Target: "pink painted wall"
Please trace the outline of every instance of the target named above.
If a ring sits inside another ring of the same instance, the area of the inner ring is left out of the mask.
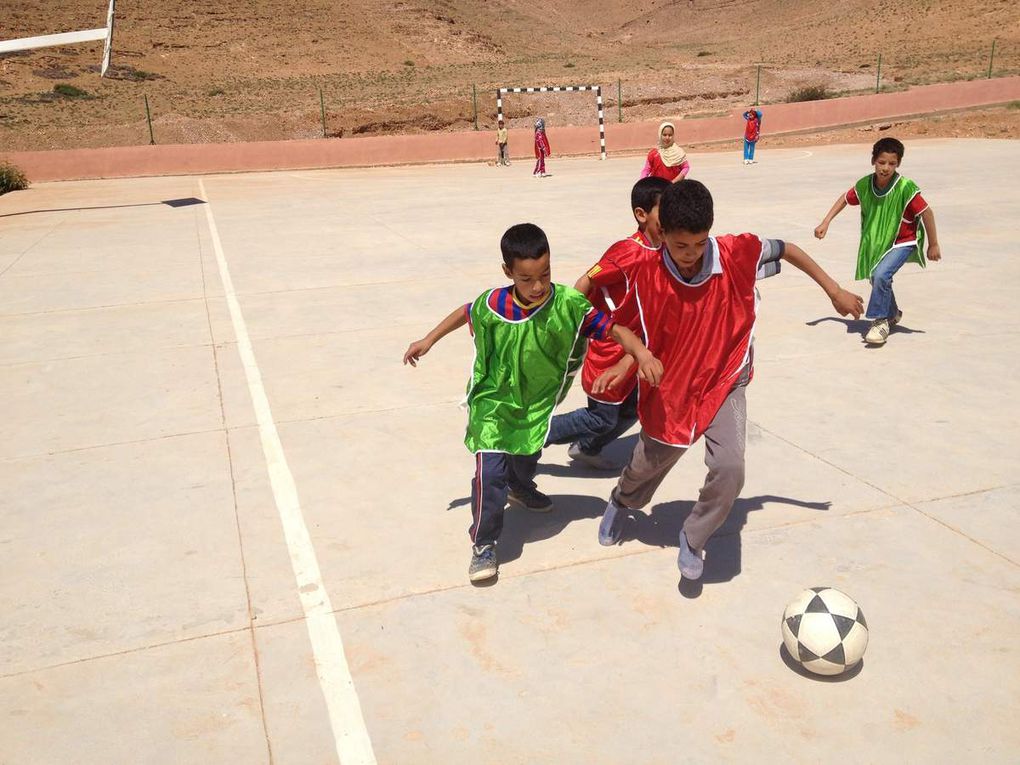
[[[463,132],[270,142],[140,146],[93,149],[0,153],[0,157],[18,165],[33,182],[79,179],[383,165],[487,160],[495,158],[495,131],[467,131]],[[1020,99],[1020,76],[925,86],[899,92],[764,107],[763,134],[805,131],[991,105]],[[733,140],[735,144],[742,138],[743,124],[740,107],[729,117],[676,120],[679,144]],[[553,155],[599,154],[598,132],[596,126],[551,126],[549,134]],[[649,149],[655,143],[657,122],[606,124],[608,153]],[[511,158],[521,161],[532,160],[532,133],[528,130],[511,130],[510,139]]]

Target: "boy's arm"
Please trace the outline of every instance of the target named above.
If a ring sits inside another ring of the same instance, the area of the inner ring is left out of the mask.
[[[592,282],[591,279],[587,273],[584,273],[575,283],[573,288],[587,296],[591,290],[592,286]]]
[[[920,214],[928,241],[927,256],[928,260],[935,261],[941,260],[941,252],[939,244],[933,211],[928,207]]]
[[[846,194],[839,197],[818,227],[814,228],[814,234],[816,238],[823,239],[827,232],[828,227],[831,222],[847,205]]]
[[[787,242],[784,249],[783,259],[802,271],[815,281],[825,292],[831,301],[833,306],[842,317],[850,313],[856,320],[863,313],[864,307],[862,297],[842,288],[804,251],[797,245]]]
[[[464,306],[460,306],[452,312],[422,339],[412,342],[403,356],[403,363],[416,367],[418,359],[429,351],[436,342],[449,333],[467,324],[468,316]]]
[[[610,334],[616,342],[620,344],[623,349],[635,359],[638,365],[638,376],[654,386],[658,385],[662,377],[663,371],[663,365],[644,345],[638,337],[629,329],[621,325],[613,323]]]

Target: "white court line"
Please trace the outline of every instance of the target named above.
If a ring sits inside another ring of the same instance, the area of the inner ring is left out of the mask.
[[[282,524],[310,639],[317,675],[325,698],[338,756],[342,765],[375,765],[376,761],[331,604],[303,515],[294,479],[288,464],[265,391],[243,315],[238,302],[203,180],[199,179],[200,198],[204,199],[210,233],[240,356],[254,408],[272,490]]]

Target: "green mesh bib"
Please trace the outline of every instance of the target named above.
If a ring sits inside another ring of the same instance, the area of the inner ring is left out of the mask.
[[[476,353],[467,398],[469,413],[465,444],[470,451],[497,451],[525,455],[538,452],[544,446],[553,410],[563,399],[584,356],[587,342],[580,334],[582,323],[591,306],[584,296],[572,288],[554,284],[552,297],[525,320],[511,321],[494,312],[488,305],[489,291],[477,298],[470,309]]]
[[[894,180],[892,187],[880,196],[873,190],[872,175],[862,177],[854,186],[861,205],[861,234],[855,280],[869,279],[874,269],[894,244],[905,211],[912,198],[920,191],[915,182],[902,176]],[[925,260],[923,256],[924,230],[923,224],[919,222],[915,249],[908,260],[925,267]]]

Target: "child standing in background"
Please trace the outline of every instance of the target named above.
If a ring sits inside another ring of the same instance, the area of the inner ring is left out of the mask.
[[[499,120],[497,132],[497,142],[498,150],[497,165],[502,165],[509,166],[508,143],[508,133],[503,120]]]
[[[545,132],[545,123],[543,118],[537,118],[535,124],[535,147],[536,165],[533,174],[536,177],[547,177],[545,162],[545,158],[551,155],[551,151],[548,139]]]
[[[746,122],[744,136],[744,165],[755,164],[754,156],[755,146],[760,136],[761,122],[763,116],[761,111],[755,108],[751,108],[743,113],[743,117]]]

